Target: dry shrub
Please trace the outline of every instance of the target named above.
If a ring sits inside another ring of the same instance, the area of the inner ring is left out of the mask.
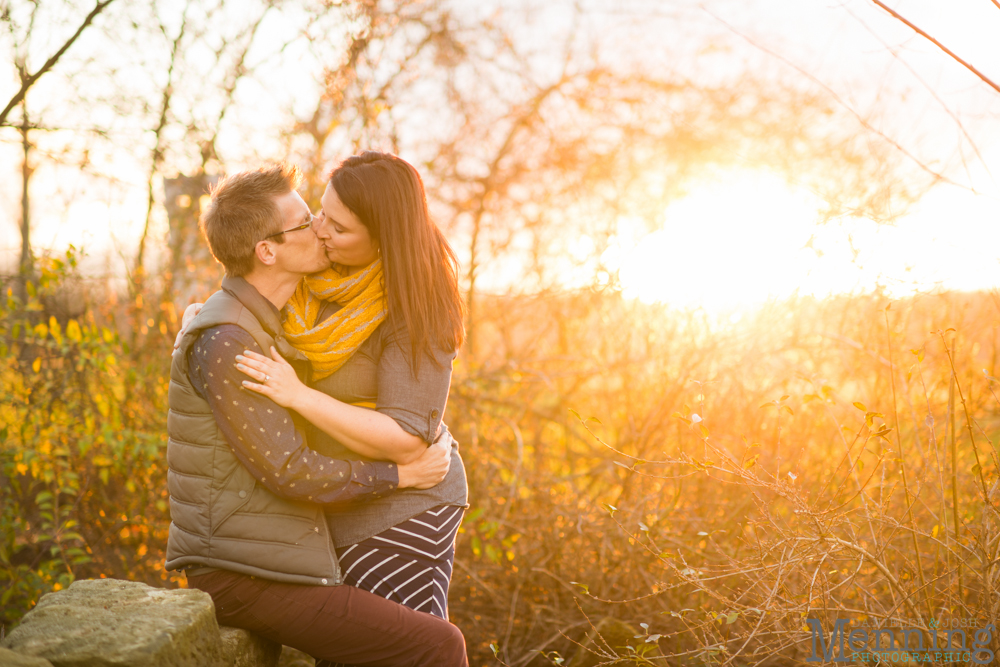
[[[988,294],[925,295],[890,303],[883,295],[794,300],[771,305],[736,323],[714,323],[702,312],[679,312],[624,301],[615,295],[585,294],[499,300],[480,310],[493,318],[476,324],[492,353],[479,364],[458,367],[448,419],[462,443],[474,496],[463,530],[452,591],[452,617],[466,632],[474,665],[490,661],[494,642],[501,660],[513,666],[549,664],[580,650],[576,645],[602,616],[616,616],[640,628],[630,646],[605,647],[601,661],[616,655],[637,664],[803,663],[813,648],[807,619],[819,619],[827,639],[837,618],[896,628],[957,619],[980,626],[997,621],[997,430],[997,296]]]
[[[551,664],[573,653],[600,617],[615,616],[641,629],[632,641],[598,648],[605,663],[617,656],[636,664],[802,663],[812,647],[806,620],[817,618],[828,633],[838,617],[884,625],[925,627],[930,618],[996,623],[998,530],[996,510],[998,403],[995,392],[998,298],[988,294],[940,294],[889,302],[881,295],[775,303],[736,323],[625,301],[617,293],[584,293],[484,299],[474,322],[481,358],[459,358],[447,418],[463,446],[473,504],[461,532],[451,598],[451,616],[466,634],[472,665],[502,662],[516,666]],[[0,313],[3,395],[0,401],[0,624],[12,625],[45,592],[65,586],[75,577],[114,576],[173,586],[184,583],[161,569],[168,521],[164,461],[167,370],[176,316],[152,294],[121,300],[106,285],[81,283],[71,256],[48,264],[23,303],[8,293]]]

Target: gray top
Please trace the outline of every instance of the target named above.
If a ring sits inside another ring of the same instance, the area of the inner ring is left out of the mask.
[[[384,321],[361,345],[342,367],[328,377],[311,383],[312,387],[341,401],[349,403],[374,402],[376,410],[391,417],[407,432],[429,443],[448,429],[443,420],[450,384],[454,352],[435,350],[436,366],[428,355],[422,355],[416,376],[412,373],[410,340],[405,330],[393,331],[388,321]],[[450,470],[444,481],[429,490],[401,489],[386,497],[373,499],[326,514],[336,547],[349,546],[380,533],[427,510],[444,505],[467,505],[467,482],[457,443],[454,443]],[[326,456],[337,459],[370,460],[350,450],[310,424],[307,439],[311,448]],[[321,321],[339,310],[340,305],[329,303],[319,312]]]

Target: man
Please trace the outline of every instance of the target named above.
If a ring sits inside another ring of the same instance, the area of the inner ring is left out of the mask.
[[[302,179],[296,168],[282,165],[228,176],[216,188],[201,222],[211,250],[227,271],[221,290],[211,297],[185,331],[173,359],[169,396],[167,459],[171,512],[166,568],[184,570],[191,586],[207,591],[213,598],[220,623],[247,629],[315,656],[318,666],[339,662],[360,665],[467,665],[462,634],[447,622],[344,584],[323,511],[385,495],[400,487],[430,488],[447,474],[450,448],[432,444],[413,464],[330,460],[308,449],[296,416],[263,396],[242,388],[243,375],[236,368],[235,356],[247,349],[267,354],[273,347],[305,373],[308,362],[283,339],[279,313],[303,276],[329,266],[323,247],[312,230],[310,209],[295,191]]]

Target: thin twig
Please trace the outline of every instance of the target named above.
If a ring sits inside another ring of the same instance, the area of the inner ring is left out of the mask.
[[[1000,86],[985,75],[968,62],[963,59],[946,47],[939,41],[885,4],[880,0],[870,0],[899,21],[903,23],[936,46],[945,53],[977,76],[996,91],[1000,93]]]

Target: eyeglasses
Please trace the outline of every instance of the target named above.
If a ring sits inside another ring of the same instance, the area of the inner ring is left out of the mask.
[[[313,222],[317,217],[311,214],[310,215],[308,221],[298,226],[270,234],[262,238],[263,241],[273,237],[292,232],[307,229],[312,227]]]

